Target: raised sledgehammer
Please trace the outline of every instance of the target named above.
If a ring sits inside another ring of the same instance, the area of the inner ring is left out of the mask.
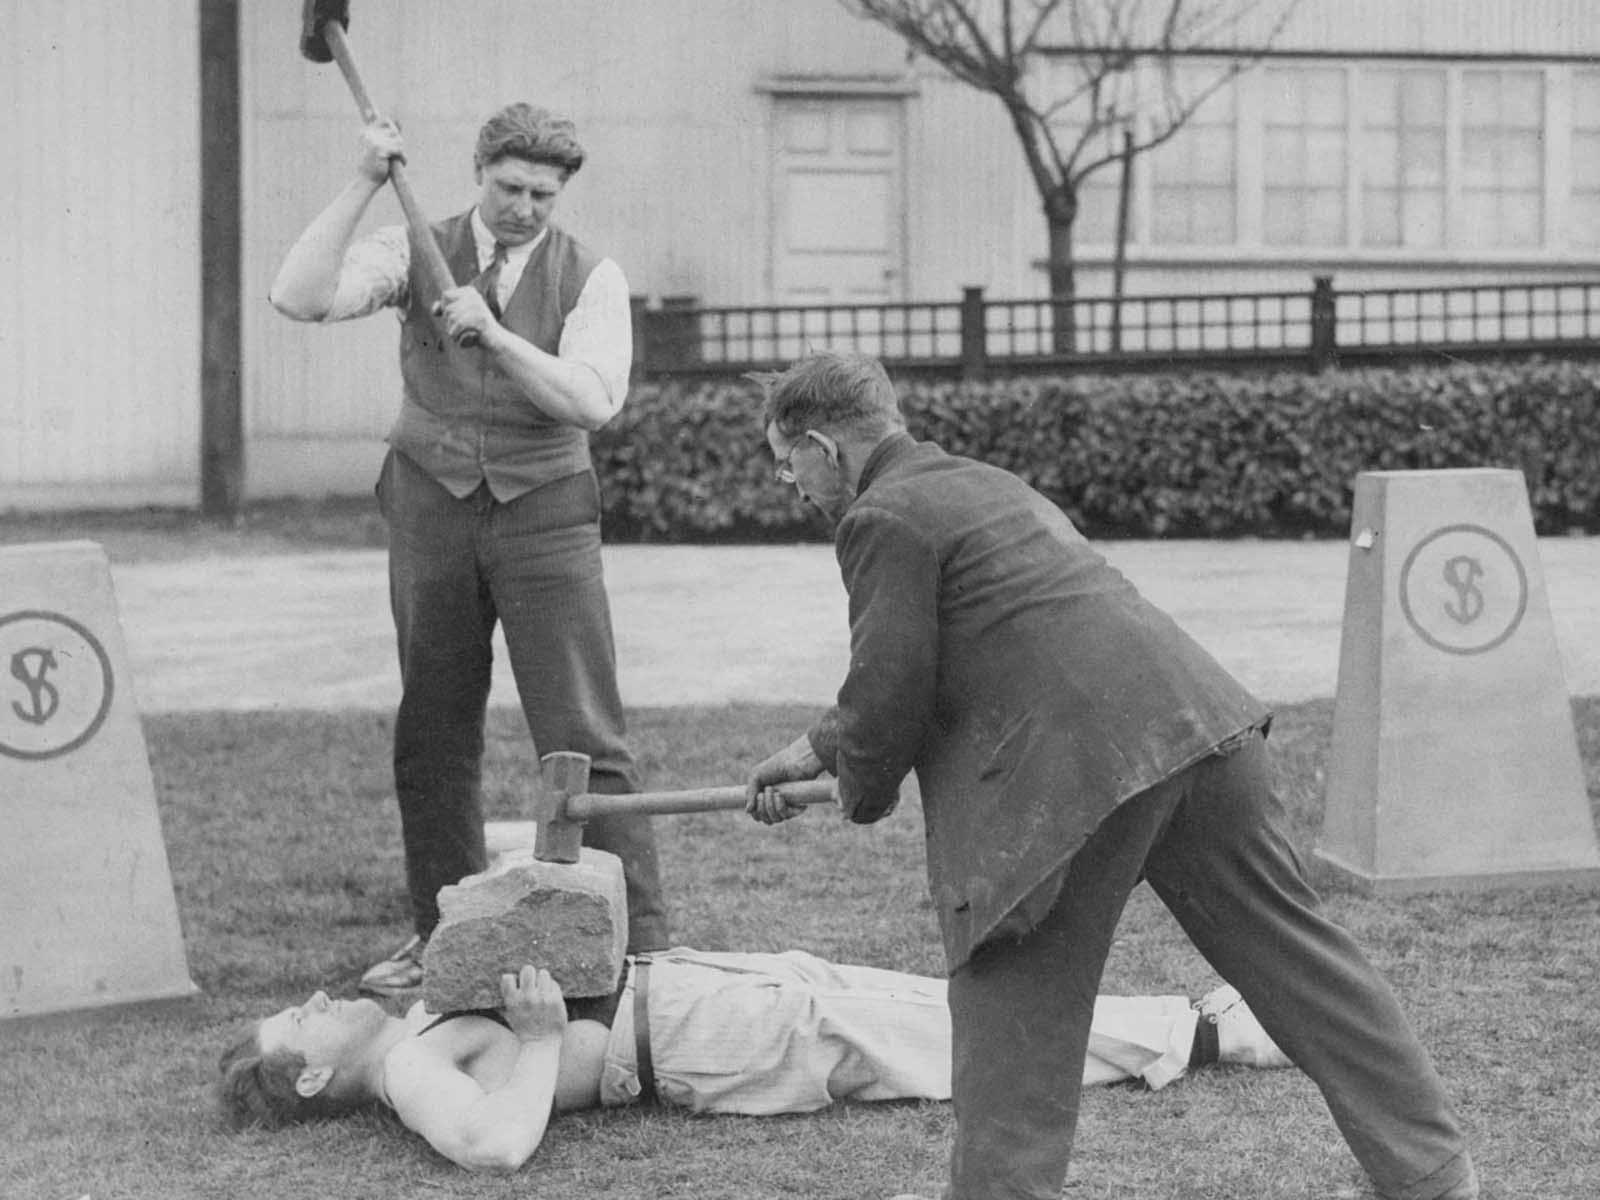
[[[367,90],[345,34],[350,22],[348,0],[304,0],[300,48],[304,58],[317,63],[336,61],[366,124],[378,123],[381,118]],[[432,233],[431,227],[412,190],[402,162],[391,161],[389,179],[402,209],[414,242],[421,250],[428,277],[439,294],[457,286],[447,261]],[[465,330],[456,340],[462,347],[476,345],[479,339],[476,330]]]
[[[747,800],[743,786],[711,787],[663,792],[644,792],[612,795],[587,793],[591,759],[586,755],[573,752],[554,752],[541,757],[541,778],[534,804],[535,832],[534,856],[541,861],[571,863],[579,861],[583,823],[591,817],[619,814],[661,815],[744,808]],[[776,789],[785,800],[798,807],[836,802],[836,782],[830,778],[783,784]]]

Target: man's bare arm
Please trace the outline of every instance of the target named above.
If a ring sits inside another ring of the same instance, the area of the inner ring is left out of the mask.
[[[518,976],[504,975],[501,982],[506,1019],[523,1044],[509,1079],[492,1091],[485,1091],[470,1075],[432,1053],[419,1038],[403,1044],[391,1053],[385,1065],[385,1090],[401,1120],[448,1159],[470,1170],[511,1172],[521,1167],[540,1145],[547,1128],[555,1096],[566,1017],[560,988],[547,972],[529,967]]]
[[[593,431],[607,423],[619,409],[626,391],[627,360],[599,362],[584,350],[593,350],[594,337],[572,334],[572,322],[580,323],[586,333],[602,326],[609,334],[599,339],[609,352],[620,343],[625,355],[631,341],[626,285],[619,270],[608,260],[594,271],[582,292],[564,333],[559,353],[549,353],[503,326],[494,318],[476,287],[462,286],[446,292],[438,305],[448,333],[454,337],[467,328],[477,332],[485,351],[537,408],[560,422]]]
[[[269,290],[269,301],[282,314],[298,321],[320,321],[327,315],[336,294],[344,255],[370,202],[387,181],[391,158],[403,158],[404,146],[397,129],[391,124],[367,126],[361,134],[360,155],[355,176],[308,226],[288,252]]]
[[[493,356],[498,366],[539,409],[557,421],[592,431],[601,427],[616,413],[612,401],[597,371],[585,363],[561,358],[544,350],[507,329],[490,312],[480,292],[473,286],[463,285],[445,292],[436,309],[444,319],[447,333],[454,339],[465,329],[476,330],[484,352]]]

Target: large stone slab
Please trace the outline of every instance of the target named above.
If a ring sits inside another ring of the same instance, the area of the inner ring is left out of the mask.
[[[502,853],[492,868],[439,891],[441,919],[425,950],[423,1000],[434,1013],[500,1005],[499,976],[528,964],[548,969],[568,997],[602,996],[611,993],[619,980],[627,943],[626,897],[622,865],[616,855],[585,847],[577,863],[565,864],[538,861],[530,848]]]

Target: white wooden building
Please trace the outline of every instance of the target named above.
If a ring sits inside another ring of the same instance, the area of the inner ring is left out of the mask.
[[[1042,295],[1045,222],[999,104],[956,82],[832,0],[354,0],[350,40],[377,104],[404,124],[412,148],[408,173],[426,212],[444,217],[472,201],[471,144],[480,120],[505,100],[530,99],[573,115],[590,160],[564,193],[556,220],[621,263],[636,294],[727,304],[951,298],[975,284],[995,298]],[[1136,293],[1297,289],[1328,273],[1343,287],[1600,277],[1600,5],[1588,0],[1303,0],[1266,60],[1215,97],[1181,135],[1134,167],[1127,289]],[[0,509],[197,503],[201,469],[200,81],[198,0],[0,0],[0,214],[9,223],[0,256]],[[271,312],[264,295],[281,253],[351,171],[358,115],[336,67],[309,63],[298,53],[300,5],[289,0],[240,0],[242,382],[247,497],[368,491],[399,396],[393,325],[384,317],[330,329],[296,326]],[[1080,295],[1107,289],[1117,177],[1107,170],[1086,190],[1077,233]],[[401,219],[388,197],[374,207],[373,223]],[[1202,56],[1184,62],[1199,77],[1217,65]]]

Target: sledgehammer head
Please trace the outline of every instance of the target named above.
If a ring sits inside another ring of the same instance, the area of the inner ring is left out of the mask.
[[[336,21],[347,31],[350,21],[348,0],[305,0],[303,7],[303,16],[300,47],[302,55],[313,62],[326,63],[332,61],[334,56],[323,34],[323,28],[329,21]]]
[[[582,842],[583,822],[569,817],[568,800],[587,791],[591,761],[589,756],[577,752],[559,751],[544,755],[541,761],[541,776],[533,805],[536,826],[535,857],[543,861],[570,863],[578,861]]]

